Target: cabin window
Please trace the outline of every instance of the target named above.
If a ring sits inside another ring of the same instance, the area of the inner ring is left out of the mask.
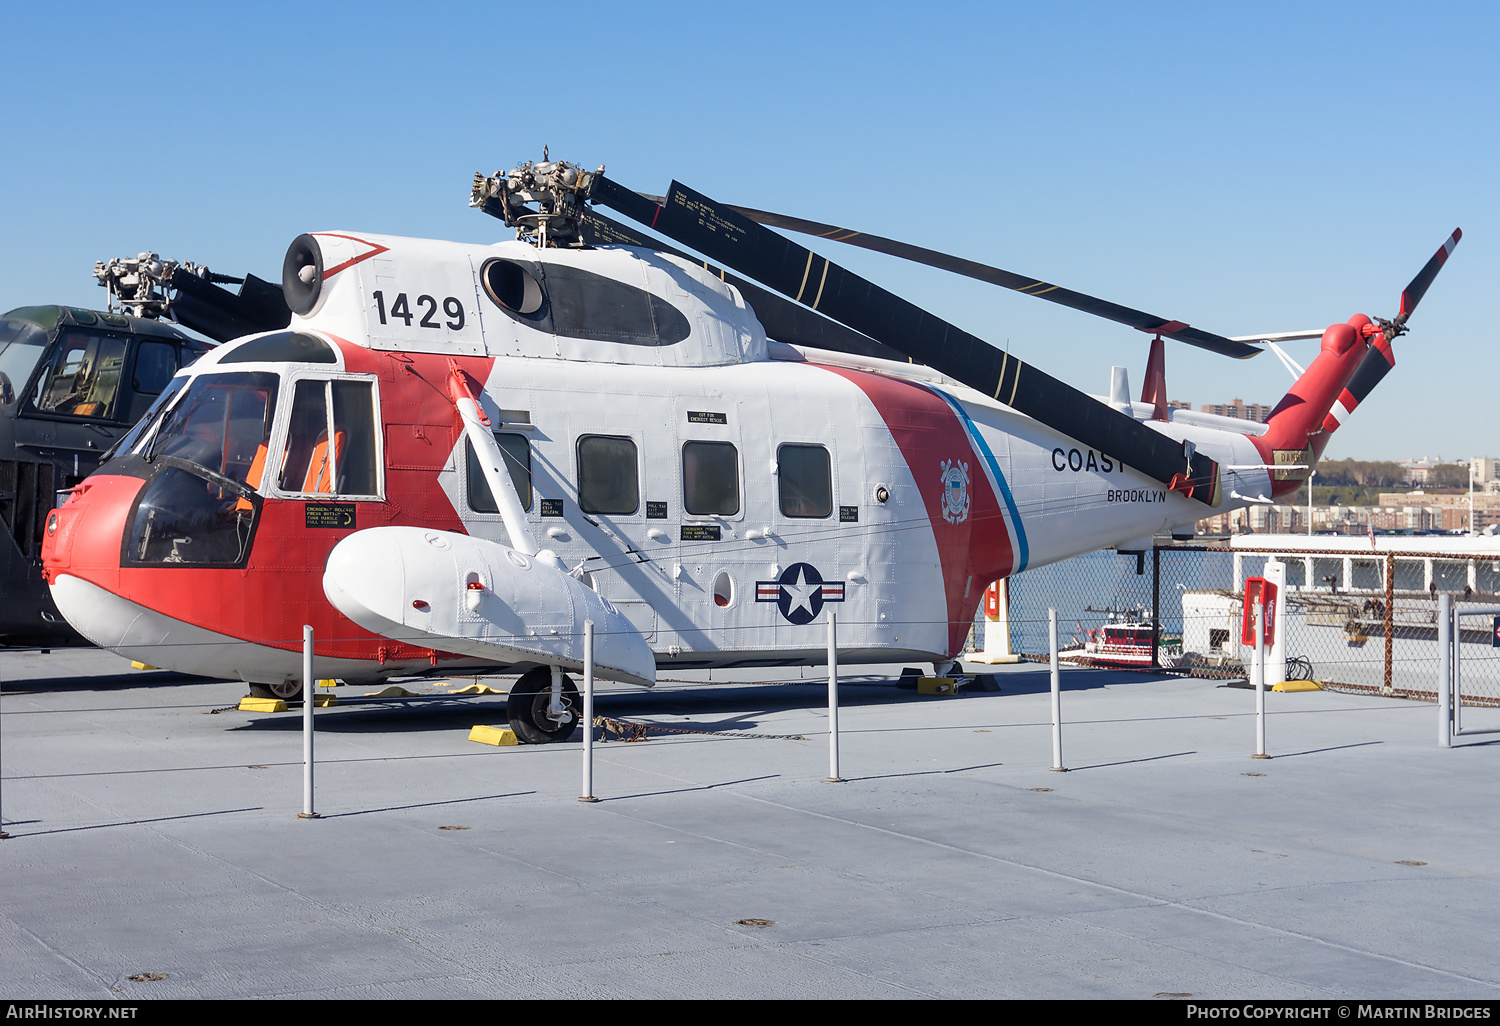
[[[783,515],[792,518],[824,518],[831,515],[833,505],[830,456],[825,446],[810,444],[783,444],[778,451],[778,469],[780,508]]]
[[[374,496],[379,494],[378,464],[373,403],[373,383],[361,381],[300,380],[296,383],[285,452],[282,457],[278,487],[285,492],[315,495],[329,494]],[[257,470],[251,485],[258,488],[260,474]]]
[[[507,468],[523,509],[530,510],[533,500],[532,495],[530,449],[527,437],[519,434],[495,432],[494,437],[502,452]],[[498,505],[481,468],[472,443],[465,440],[467,475],[467,494],[469,508],[475,512],[486,513],[499,513]]]
[[[580,509],[587,513],[616,514],[633,514],[639,504],[639,481],[636,446],[631,438],[617,436],[586,436],[578,441],[578,499]]]
[[[39,412],[97,419],[111,419],[124,363],[126,344],[125,338],[70,331],[60,335],[52,360],[39,379],[33,398],[33,405]]]
[[[682,453],[684,508],[689,515],[733,515],[740,511],[740,503],[737,450],[731,442],[688,441],[684,444]]]

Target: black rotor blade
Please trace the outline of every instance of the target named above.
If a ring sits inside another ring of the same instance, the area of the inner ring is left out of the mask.
[[[167,283],[177,293],[171,303],[171,316],[180,323],[220,342],[224,342],[246,335],[288,327],[291,315],[281,288],[252,275],[246,275],[239,292],[235,293],[178,268]]]
[[[643,235],[595,210],[586,210],[579,218],[584,239],[591,245],[626,245],[669,253],[703,266],[711,273],[739,289],[745,300],[755,313],[769,337],[786,343],[874,358],[900,361],[906,359],[904,355],[838,322],[801,307],[762,287],[656,240]]]
[[[1223,355],[1241,359],[1252,357],[1262,352],[1258,347],[1150,314],[977,262],[902,242],[822,223],[767,211],[735,206],[729,208],[758,223],[860,247],[969,277],[1121,323],[1151,334],[1157,334]]]
[[[1423,296],[1455,247],[1462,236],[1461,229],[1456,228],[1451,235],[1424,266],[1401,294],[1400,308],[1395,322],[1403,325]]]
[[[612,207],[656,231],[945,374],[1090,447],[1101,450],[1168,486],[1190,485],[1192,496],[1212,506],[1220,499],[1218,464],[1198,452],[1188,456],[1183,444],[1169,438],[1060,381],[996,349],[981,340],[716,202],[675,182],[661,207],[601,176],[594,181],[590,199]]]

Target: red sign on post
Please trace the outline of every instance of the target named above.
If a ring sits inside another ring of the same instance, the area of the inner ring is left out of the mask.
[[[1242,618],[1242,643],[1248,646],[1256,645],[1254,622],[1255,606],[1262,605],[1264,625],[1263,641],[1268,646],[1274,643],[1275,627],[1276,585],[1262,577],[1251,577],[1246,580],[1244,603]]]

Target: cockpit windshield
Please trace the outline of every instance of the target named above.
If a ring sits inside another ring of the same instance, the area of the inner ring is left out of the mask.
[[[193,379],[183,397],[171,408],[143,455],[150,459],[159,456],[181,459],[253,489],[258,488],[265,464],[279,381],[279,377],[271,372],[204,374]]]
[[[15,402],[20,391],[24,389],[45,348],[47,341],[46,333],[35,325],[25,321],[9,319],[0,319],[0,406],[9,406]]]
[[[243,566],[248,557],[260,506],[257,490],[264,471],[279,381],[275,373],[204,374],[191,380],[174,404],[168,396],[153,420],[160,419],[161,427],[136,449],[146,461],[163,463],[139,494],[122,556],[130,564],[192,563],[206,565]]]

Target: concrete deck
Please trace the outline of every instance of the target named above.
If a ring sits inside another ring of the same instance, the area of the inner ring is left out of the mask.
[[[806,741],[685,734],[595,747],[595,804],[579,804],[581,744],[493,749],[466,740],[472,724],[504,722],[503,698],[352,702],[318,713],[318,821],[301,821],[301,715],[229,712],[245,687],[135,670],[106,652],[0,653],[3,719],[0,950],[7,998],[136,999],[177,997],[1090,998],[1500,998],[1500,849],[1493,815],[1500,792],[1500,743],[1483,737],[1440,750],[1434,706],[1328,693],[1269,695],[1268,761],[1254,761],[1253,693],[1212,683],[1092,670],[1064,670],[1065,773],[1052,773],[1046,668],[998,667],[1003,692],[937,699],[858,683],[843,689],[842,784],[828,784],[826,692],[817,684],[667,686],[601,696],[599,713],[678,727],[806,736]],[[1500,710],[1471,710],[1466,726],[1500,725]]]

